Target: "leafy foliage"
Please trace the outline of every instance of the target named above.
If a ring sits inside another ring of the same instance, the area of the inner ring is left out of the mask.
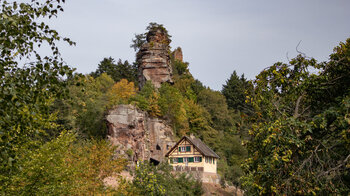
[[[180,174],[178,173],[172,174],[172,167],[166,162],[159,164],[161,165],[155,166],[152,165],[148,162],[139,163],[139,166],[136,167],[135,172],[134,179],[132,184],[135,188],[135,192],[140,195],[202,195],[201,183],[185,173]]]
[[[247,173],[243,180],[247,190],[251,194],[319,194],[323,195],[332,194],[346,194],[349,190],[349,156],[349,130],[350,124],[348,120],[349,108],[349,86],[339,86],[343,85],[348,81],[349,69],[350,64],[348,60],[350,40],[335,49],[335,53],[331,55],[331,62],[318,63],[313,59],[307,59],[300,55],[293,59],[288,64],[278,63],[261,72],[255,81],[254,95],[250,100],[256,111],[252,119],[251,140],[246,143],[250,155],[244,166]],[[319,70],[318,74],[313,73],[308,70],[313,69]],[[334,97],[329,97],[331,92]],[[340,55],[342,60],[338,62]]]
[[[209,89],[206,89],[201,91],[198,95],[198,100],[199,104],[203,106],[209,113],[211,116],[211,125],[214,129],[219,130],[224,130],[228,131],[232,126],[232,119],[230,115],[229,114],[229,110],[228,110],[225,97],[219,92],[217,91],[213,91]]]
[[[169,35],[167,30],[162,24],[154,23],[156,22],[151,22],[146,28],[146,33],[139,34],[135,34],[135,39],[132,39],[132,44],[129,46],[132,48],[137,52],[142,46],[142,45],[146,43],[148,38],[150,34],[150,32],[155,32],[159,30],[160,32],[164,34],[166,39],[164,41],[166,42],[163,44],[169,45],[171,42],[171,35]]]
[[[105,73],[110,76],[112,77],[112,78],[115,82],[119,82],[120,80],[125,79],[134,83],[135,84],[137,84],[137,67],[135,64],[131,64],[127,61],[122,62],[120,58],[117,63],[116,65],[114,58],[110,57],[108,58],[104,58],[100,63],[96,71],[91,73],[90,75],[91,75],[95,78],[99,77],[101,74]]]
[[[164,83],[159,90],[160,96],[158,104],[159,104],[162,116],[169,119],[173,126],[172,126],[176,135],[185,135],[189,130],[189,126],[187,120],[187,116],[185,106],[184,99],[179,91],[175,88],[166,83]]]
[[[61,36],[42,21],[47,18],[56,17],[59,11],[63,11],[60,0],[48,0],[44,2],[33,0],[29,3],[0,1],[0,8],[0,156],[0,194],[45,195],[115,194],[136,195],[201,195],[201,184],[185,174],[172,174],[170,166],[164,163],[156,167],[143,162],[136,168],[134,181],[130,184],[121,179],[119,191],[109,189],[103,186],[103,179],[112,174],[120,172],[125,166],[125,160],[113,159],[114,149],[104,141],[97,139],[105,136],[104,113],[113,105],[123,103],[131,103],[148,112],[150,116],[163,118],[171,124],[179,137],[191,133],[200,138],[220,155],[219,172],[223,178],[237,185],[242,183],[249,195],[346,195],[350,190],[350,131],[350,88],[350,38],[336,47],[328,62],[319,63],[300,55],[286,63],[277,63],[261,72],[252,83],[234,72],[223,87],[221,92],[211,90],[193,78],[188,68],[189,64],[171,59],[175,84],[162,84],[161,89],[155,89],[149,81],[138,93],[134,85],[137,81],[137,65],[119,60],[116,64],[113,58],[104,58],[100,63],[98,69],[89,76],[73,75],[73,70],[64,63],[56,45],[61,39],[72,46],[72,41]],[[147,33],[137,35],[131,46],[137,51],[154,33],[161,32],[165,34],[164,43],[169,45],[172,39],[162,24],[150,23],[146,29]],[[52,50],[50,56],[41,56],[36,49],[43,45],[47,46]],[[240,136],[245,138],[246,149],[242,146]],[[31,62],[24,65],[18,64],[24,59]],[[249,128],[249,137],[243,135]],[[69,129],[75,130],[77,135],[72,133]],[[239,167],[243,162],[243,170]]]
[[[67,98],[56,102],[52,110],[58,113],[58,123],[62,126],[71,129],[75,128],[81,137],[85,138],[98,137],[103,138],[106,133],[106,126],[104,120],[104,114],[109,105],[110,101],[108,93],[114,84],[113,78],[104,73],[101,76],[95,79],[90,76],[86,76],[76,75],[74,79],[68,87],[70,93]]]
[[[157,117],[161,116],[161,113],[159,105],[158,106],[159,95],[156,91],[154,87],[150,81],[147,81],[145,85],[143,87],[136,95],[136,96],[131,98],[131,103],[135,104],[136,105],[141,109],[148,112],[152,117]]]
[[[0,195],[76,195],[90,193],[108,193],[108,189],[104,189],[102,180],[107,174],[120,171],[124,165],[123,161],[112,160],[113,149],[104,142],[93,141],[78,145],[74,144],[76,136],[69,132],[63,131],[58,122],[57,113],[53,111],[53,104],[61,102],[67,96],[70,83],[74,82],[73,71],[62,61],[56,43],[59,39],[74,45],[69,39],[60,37],[56,31],[52,29],[40,20],[54,16],[62,9],[60,0],[50,0],[43,2],[33,0],[29,3],[9,3],[5,1],[0,1],[0,32],[1,36],[0,43],[0,143]],[[35,50],[43,44],[51,48],[52,56],[42,56]],[[24,58],[31,62],[24,65],[19,65],[19,60]]]
[[[71,77],[73,71],[61,60],[56,42],[63,39],[69,44],[75,44],[67,38],[60,37],[56,31],[51,29],[43,22],[37,22],[42,18],[55,16],[62,8],[59,1],[48,0],[43,3],[33,1],[30,3],[22,3],[1,1],[0,6],[0,76],[1,80],[0,85],[0,148],[1,152],[0,159],[0,176],[1,192],[6,192],[6,186],[12,179],[13,175],[19,171],[20,167],[18,162],[20,154],[23,149],[34,149],[41,145],[48,129],[55,129],[55,114],[50,113],[49,109],[54,99],[59,98],[66,94],[66,82],[61,80],[62,77]],[[42,44],[46,44],[51,48],[52,56],[42,56],[35,50]],[[24,58],[32,62],[22,66],[18,66],[18,60]]]
[[[174,75],[178,75],[189,74],[189,68],[188,70],[189,63],[185,62],[182,62],[178,60],[174,60],[173,59],[172,64]]]
[[[79,195],[89,193],[107,193],[113,190],[104,189],[103,179],[114,172],[119,173],[125,165],[125,161],[121,160],[111,160],[114,152],[112,147],[105,141],[94,141],[74,143],[76,136],[68,132],[64,132],[58,137],[34,150],[26,151],[20,156],[19,163],[23,169],[13,175],[11,181],[6,188],[7,194],[16,195],[31,195],[35,194],[42,195]]]
[[[236,72],[237,71],[234,71],[226,82],[222,89],[222,93],[225,97],[227,101],[228,108],[231,109],[237,110],[242,112],[247,113],[251,112],[252,110],[251,106],[247,103],[245,102],[246,98],[250,94],[252,87],[243,74],[239,77]]]
[[[113,85],[111,89],[107,92],[107,94],[109,98],[109,105],[114,106],[112,105],[124,104],[128,103],[128,101],[136,92],[135,87],[133,82],[129,82],[125,79],[122,79],[117,83]]]

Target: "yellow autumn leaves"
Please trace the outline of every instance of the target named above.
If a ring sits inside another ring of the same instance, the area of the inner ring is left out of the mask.
[[[125,79],[123,79],[113,85],[111,89],[108,90],[107,95],[109,98],[109,106],[111,106],[119,104],[124,104],[128,103],[129,98],[136,94],[136,91],[135,86],[133,82],[129,82]]]

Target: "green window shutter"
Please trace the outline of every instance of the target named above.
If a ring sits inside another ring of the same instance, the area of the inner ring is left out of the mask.
[[[189,162],[194,162],[194,157],[189,157]]]
[[[181,147],[179,147],[179,152],[181,152]]]
[[[202,162],[202,157],[200,157],[200,161],[198,162]]]
[[[190,152],[191,150],[191,146],[186,146],[186,152]]]
[[[183,158],[178,158],[178,163],[183,163]]]

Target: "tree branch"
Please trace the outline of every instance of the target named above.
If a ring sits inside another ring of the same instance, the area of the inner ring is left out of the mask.
[[[342,167],[343,166],[347,163],[350,157],[350,153],[342,162],[341,164],[337,165],[337,166],[330,169],[318,175],[318,177],[321,177],[328,174],[329,173],[333,171],[335,171]]]
[[[296,105],[294,111],[294,115],[293,116],[294,118],[298,118],[300,115],[299,114],[299,110],[300,102],[303,97],[306,93],[304,92],[303,94],[299,96],[296,102]]]

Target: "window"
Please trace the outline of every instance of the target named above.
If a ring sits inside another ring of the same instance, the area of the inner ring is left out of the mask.
[[[215,164],[215,159],[213,157],[213,164]]]
[[[190,162],[194,162],[194,157],[189,157],[188,160]]]
[[[194,162],[202,162],[202,157],[194,157]]]
[[[205,157],[205,162],[208,163],[208,157]]]
[[[173,158],[173,163],[178,163],[178,158]]]
[[[176,158],[178,159],[178,163],[183,163],[183,158]]]
[[[190,152],[191,150],[191,146],[183,146],[179,147],[179,152]]]
[[[190,152],[191,150],[191,146],[186,146],[186,152]]]
[[[188,157],[184,157],[183,160],[184,158],[184,163],[190,162],[189,161]]]
[[[209,162],[211,165],[212,161],[212,158],[210,156],[209,158]]]

